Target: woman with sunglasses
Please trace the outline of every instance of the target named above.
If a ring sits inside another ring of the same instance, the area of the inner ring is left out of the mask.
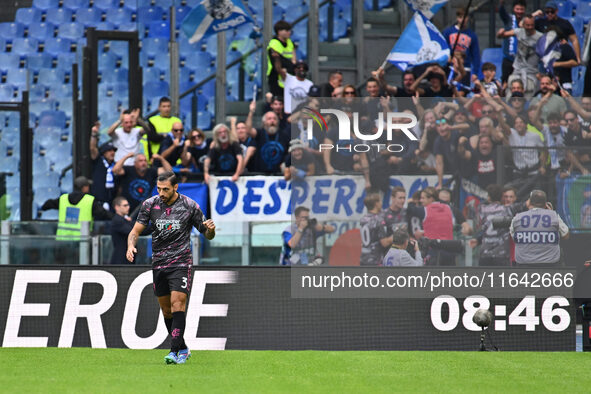
[[[182,157],[183,165],[192,172],[203,173],[203,163],[209,151],[209,146],[211,143],[211,139],[206,139],[204,133],[200,129],[196,128],[190,131],[184,145]]]

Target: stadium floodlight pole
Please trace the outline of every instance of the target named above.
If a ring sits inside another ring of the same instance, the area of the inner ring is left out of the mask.
[[[458,33],[456,36],[453,47],[450,53],[450,62],[452,58],[453,60],[454,53],[458,42],[460,37],[460,33],[465,22],[467,15],[468,17],[470,7],[472,3],[472,0],[469,0],[467,6],[464,10],[464,15],[463,15],[461,23],[458,29]],[[479,70],[475,71],[478,72],[478,71]]]
[[[176,40],[176,8],[172,5],[170,8],[170,30],[169,49],[170,71],[170,96],[172,104],[172,109],[171,113],[178,116],[180,112],[179,85],[179,50],[178,43]]]

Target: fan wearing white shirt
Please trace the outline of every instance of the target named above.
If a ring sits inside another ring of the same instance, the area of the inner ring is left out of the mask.
[[[113,145],[117,148],[114,160],[116,162],[130,153],[138,154],[139,153],[143,153],[143,147],[140,141],[142,136],[146,133],[145,129],[136,125],[137,119],[138,121],[139,110],[132,111],[123,111],[120,116],[119,120],[109,127],[107,132],[113,141]],[[123,165],[133,166],[135,162],[132,155]]]
[[[277,71],[284,81],[284,109],[285,113],[290,114],[302,103],[307,99],[310,87],[313,86],[313,82],[305,78],[308,71],[308,65],[302,61],[298,61],[294,67],[295,76],[290,74],[283,68]]]

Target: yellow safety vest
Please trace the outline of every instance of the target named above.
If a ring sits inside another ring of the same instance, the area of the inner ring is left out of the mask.
[[[76,205],[69,203],[68,194],[62,194],[59,199],[59,205],[58,226],[56,236],[56,240],[67,241],[79,241],[80,239],[81,228],[82,222],[90,222],[90,229],[92,230],[93,221],[92,208],[94,200],[94,196],[86,194],[83,197]]]
[[[159,115],[156,115],[149,118],[149,120],[154,126],[157,132],[161,134],[165,134],[169,133],[172,129],[172,125],[177,122],[182,122],[179,118],[172,116],[168,118],[163,117]],[[144,152],[149,159],[154,153],[158,153],[160,143],[156,143],[148,140],[147,134],[144,134],[141,139],[142,145],[143,143]],[[148,146],[150,147],[148,150]]]
[[[267,68],[267,77],[271,72],[273,70],[273,66],[269,54],[269,49],[272,49],[278,53],[283,57],[287,59],[292,59],[295,47],[291,39],[287,39],[287,45],[285,45],[278,39],[275,38],[270,40],[267,50],[268,65]],[[283,78],[279,75],[278,78],[278,85],[282,88],[284,87]]]

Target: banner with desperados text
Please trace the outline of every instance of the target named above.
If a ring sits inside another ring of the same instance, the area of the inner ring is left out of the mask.
[[[331,175],[309,177],[302,181],[286,181],[280,176],[262,176],[242,177],[236,182],[232,182],[230,177],[211,177],[209,184],[209,193],[211,205],[211,217],[216,222],[271,222],[290,221],[293,208],[301,205],[310,208],[312,216],[321,220],[359,220],[365,211],[363,201],[365,197],[364,178],[360,175],[343,176]],[[390,187],[403,186],[407,192],[407,200],[417,191],[437,184],[437,176],[390,176]],[[384,206],[388,206],[389,198],[388,194],[384,199]],[[444,177],[445,181],[451,177]]]

